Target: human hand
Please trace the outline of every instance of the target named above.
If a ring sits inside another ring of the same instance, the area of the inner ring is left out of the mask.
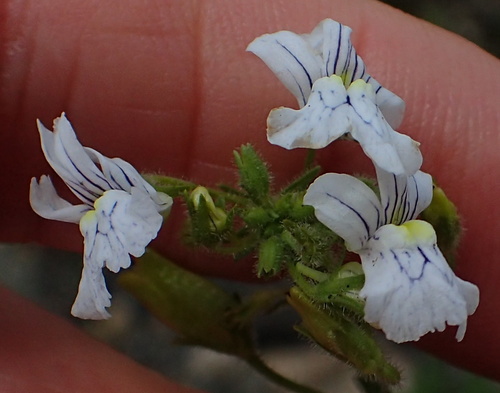
[[[499,301],[493,294],[499,272],[494,260],[500,244],[494,237],[500,228],[495,203],[500,187],[494,171],[499,169],[499,118],[496,108],[500,78],[498,61],[466,41],[373,1],[223,1],[143,3],[131,2],[87,2],[59,1],[12,4],[8,10],[3,39],[2,110],[1,119],[6,131],[2,135],[3,184],[11,186],[2,195],[2,232],[2,241],[35,241],[51,246],[81,250],[81,237],[76,227],[41,219],[31,211],[27,199],[29,178],[50,172],[41,152],[34,121],[38,116],[48,127],[54,118],[65,110],[83,144],[97,148],[108,156],[120,156],[145,171],[161,171],[170,175],[191,177],[205,184],[232,180],[231,151],[246,141],[255,144],[271,164],[277,183],[299,172],[302,152],[288,152],[268,144],[265,139],[265,120],[270,109],[280,105],[293,105],[294,99],[258,59],[243,50],[257,35],[282,29],[308,33],[319,21],[329,16],[353,28],[353,42],[372,75],[406,101],[407,111],[401,130],[420,142],[425,159],[423,169],[433,174],[460,210],[466,230],[459,252],[459,276],[480,286],[482,299],[477,313],[470,318],[466,338],[459,345],[447,334],[432,335],[423,341],[426,348],[463,367],[498,378],[500,337],[495,326]],[[182,217],[175,212],[153,245],[171,258],[202,273],[248,278],[251,265],[219,260],[186,250],[172,234]],[[325,170],[357,172],[368,168],[368,161],[350,162],[353,146],[338,142],[318,153]],[[35,354],[45,359],[50,352],[48,346]],[[85,356],[98,356],[99,346],[94,346]],[[76,360],[86,358],[75,350],[69,349]],[[44,316],[34,313],[31,328],[36,328],[35,320]],[[44,375],[46,362],[40,360],[40,375]],[[10,326],[4,339],[18,331]],[[78,363],[74,363],[71,375],[78,375]],[[70,339],[75,333],[62,327]],[[55,318],[46,323],[57,325]],[[22,379],[22,371],[13,375]]]

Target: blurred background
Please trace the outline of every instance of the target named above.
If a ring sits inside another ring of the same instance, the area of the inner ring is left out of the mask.
[[[385,0],[384,2],[411,14],[463,36],[499,58],[500,56],[500,0]]]
[[[113,295],[112,318],[106,321],[81,321],[71,317],[69,311],[75,296],[82,268],[81,255],[44,248],[34,245],[0,245],[0,282],[32,300],[49,311],[67,318],[93,336],[108,343],[123,353],[177,381],[215,393],[239,392],[285,393],[285,390],[276,387],[261,377],[239,360],[202,349],[172,345],[173,334],[151,316],[129,295],[116,284],[116,275],[107,275],[108,288]],[[327,392],[331,391],[353,393],[360,391],[353,380],[354,375],[351,370],[300,338],[290,327],[299,320],[292,312],[279,311],[274,315],[264,320],[258,325],[260,346],[265,361],[275,369],[301,382],[312,385]],[[500,57],[500,0],[390,0],[384,2],[466,37],[494,55]],[[411,346],[387,345],[393,361],[405,370],[402,387],[397,391],[404,393],[500,393],[500,384],[476,376],[454,368],[417,350]],[[251,292],[253,286],[238,284],[237,288],[240,293]],[[223,283],[229,290],[236,289],[235,284]]]

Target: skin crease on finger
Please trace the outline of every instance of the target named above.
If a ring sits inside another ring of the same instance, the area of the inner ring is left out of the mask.
[[[49,127],[54,117],[65,111],[84,145],[90,146],[109,156],[120,156],[145,171],[160,171],[169,175],[190,177],[209,184],[222,180],[231,181],[235,178],[229,166],[232,150],[244,142],[253,142],[270,162],[278,184],[298,171],[304,155],[301,151],[288,152],[267,144],[265,137],[265,120],[270,109],[282,105],[296,107],[293,98],[258,58],[245,52],[246,45],[258,35],[283,29],[306,33],[327,16],[353,27],[353,42],[374,77],[407,101],[405,121],[399,129],[421,143],[425,171],[430,172],[458,205],[466,231],[460,249],[458,276],[479,285],[482,300],[476,314],[470,318],[464,342],[457,344],[453,339],[455,327],[423,339],[422,346],[456,364],[499,380],[500,359],[499,319],[499,297],[494,294],[500,271],[496,263],[500,242],[493,237],[500,229],[495,199],[500,187],[496,174],[499,167],[499,115],[497,109],[500,69],[498,61],[465,40],[371,0],[252,1],[244,0],[206,1],[43,1],[9,2],[3,5],[9,16],[3,27],[1,98],[2,149],[3,184],[13,185],[2,196],[2,225],[2,241],[36,241],[49,246],[81,250],[82,239],[77,226],[43,220],[31,211],[27,201],[29,178],[51,172],[42,155],[34,121],[38,117]],[[240,277],[251,270],[250,263],[221,262],[212,256],[185,251],[173,233],[183,212],[175,211],[154,245],[167,255],[193,269],[205,273]],[[327,170],[342,172],[367,171],[368,160],[358,160],[362,152],[351,143],[341,142],[319,152],[319,159]]]

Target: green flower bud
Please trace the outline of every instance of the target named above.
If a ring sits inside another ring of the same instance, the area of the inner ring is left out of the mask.
[[[270,176],[266,165],[256,152],[251,145],[242,145],[239,152],[234,150],[234,158],[239,171],[239,179],[240,185],[249,195],[254,201],[261,201],[268,197],[270,185]]]
[[[259,277],[270,275],[275,275],[281,270],[281,266],[283,254],[283,244],[277,236],[273,236],[268,239],[263,241],[260,246],[259,251],[259,256],[257,268],[257,273]]]
[[[400,381],[400,373],[394,366],[388,363],[377,343],[372,337],[365,324],[352,321],[340,311],[336,312],[327,308],[316,306],[298,287],[292,287],[288,297],[288,302],[300,315],[302,319],[301,325],[296,327],[299,332],[311,339],[327,351],[346,363],[351,365],[368,377],[372,377],[383,383],[396,384]]]
[[[131,293],[155,316],[179,335],[179,341],[186,344],[203,346],[221,352],[236,355],[246,358],[254,353],[252,346],[248,327],[235,323],[228,317],[233,309],[240,307],[240,303],[232,295],[227,293],[213,283],[178,266],[149,250],[136,263],[132,268],[120,274],[119,280],[121,285]]]

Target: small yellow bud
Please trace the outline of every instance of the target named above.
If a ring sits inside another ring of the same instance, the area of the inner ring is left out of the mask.
[[[201,202],[201,198],[203,198],[213,227],[216,230],[222,230],[227,222],[227,216],[225,212],[221,209],[215,206],[215,204],[211,196],[206,188],[202,186],[198,186],[192,191],[190,195],[190,199],[192,202],[195,209],[198,210]]]

